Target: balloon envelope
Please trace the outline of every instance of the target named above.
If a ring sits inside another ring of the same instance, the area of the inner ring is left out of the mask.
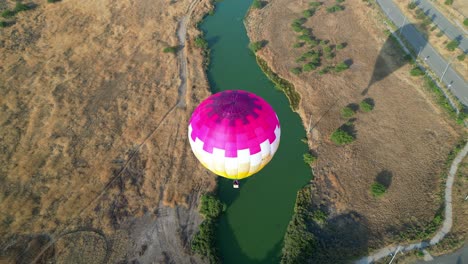
[[[261,170],[272,158],[278,148],[280,139],[280,125],[278,117],[271,106],[262,98],[252,93],[239,90],[227,90],[213,95],[204,100],[194,111],[190,120],[188,130],[188,135],[192,151],[200,162],[208,169],[218,175],[232,179],[241,179],[249,176]]]

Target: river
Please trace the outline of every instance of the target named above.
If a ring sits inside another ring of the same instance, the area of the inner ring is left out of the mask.
[[[237,89],[248,90],[262,97],[270,103],[276,111],[280,121],[282,131],[280,146],[272,161],[260,172],[253,176],[240,182],[241,188],[237,190],[232,188],[232,181],[220,177],[218,192],[220,199],[229,206],[221,218],[217,233],[217,242],[220,249],[223,263],[278,263],[280,259],[283,238],[288,224],[292,216],[297,191],[311,180],[311,170],[303,161],[302,155],[308,151],[308,147],[300,140],[306,136],[304,128],[298,115],[291,110],[289,102],[283,92],[275,89],[274,84],[266,77],[257,64],[254,54],[248,49],[249,40],[243,23],[243,19],[247,12],[252,0],[225,0],[216,4],[216,9],[214,15],[206,17],[201,25],[210,49],[210,64],[207,72],[213,94],[223,90]]]

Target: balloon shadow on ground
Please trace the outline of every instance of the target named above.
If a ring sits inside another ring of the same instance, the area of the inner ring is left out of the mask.
[[[348,263],[361,257],[369,255],[369,235],[368,222],[366,218],[360,214],[354,211],[353,211],[336,216],[328,220],[325,224],[321,226],[317,224],[314,228],[313,232],[317,241],[316,252],[313,253],[310,263]]]
[[[411,61],[411,57],[404,54],[394,36],[395,35],[400,37],[402,35],[404,36],[410,32],[417,32],[421,36],[418,36],[419,42],[419,47],[417,47],[415,52],[418,52],[424,48],[427,44],[427,39],[422,36],[426,33],[424,32],[418,32],[414,24],[407,24],[388,36],[384,44],[381,48],[378,56],[375,62],[373,72],[370,80],[366,88],[362,91],[361,95],[365,96],[369,91],[372,85],[384,79]]]

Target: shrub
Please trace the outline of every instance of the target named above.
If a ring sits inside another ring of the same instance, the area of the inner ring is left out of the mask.
[[[291,25],[291,26],[295,32],[301,32],[303,30],[302,25],[302,24],[295,22],[294,21]]]
[[[314,9],[310,9],[303,11],[304,18],[305,17],[310,17],[314,15],[315,11]]]
[[[14,11],[8,10],[4,10],[1,14],[2,17],[7,18],[15,16],[16,13]]]
[[[195,45],[197,48],[206,49],[208,48],[208,44],[206,40],[202,37],[201,36],[197,36],[195,39]]]
[[[166,53],[176,53],[178,50],[178,46],[170,46],[172,47],[167,47],[163,49],[163,52]]]
[[[410,75],[413,76],[421,76],[425,74],[423,70],[422,70],[417,66],[413,67],[410,71]]]
[[[464,61],[465,57],[467,56],[465,55],[467,54],[463,53],[458,56],[457,57],[458,60],[460,61]]]
[[[211,195],[203,195],[201,198],[201,206],[199,212],[205,216],[207,218],[217,218],[225,209],[225,205],[221,202],[215,197]]]
[[[413,1],[412,1],[408,4],[408,8],[411,9],[411,10],[416,8],[417,4]]]
[[[330,53],[326,53],[325,56],[326,59],[330,59],[329,60],[334,58],[335,56],[335,54],[331,52]]]
[[[337,43],[336,49],[339,50],[343,49],[344,48],[344,44],[342,43],[338,44]]]
[[[349,68],[349,67],[346,63],[342,62],[338,64],[337,64],[334,69],[336,73],[337,72],[341,72]]]
[[[346,132],[343,128],[339,128],[332,133],[331,138],[332,142],[333,142],[338,145],[343,145],[348,144],[354,141],[355,139],[356,138],[352,135],[347,131]]]
[[[0,28],[4,28],[8,26],[8,23],[4,21],[0,21]]]
[[[300,56],[300,57],[296,59],[297,64],[298,63],[301,62],[305,62],[307,58],[303,57],[305,56]]]
[[[26,11],[30,9],[30,7],[20,2],[16,2],[16,4],[14,10],[15,13],[20,13],[18,12]]]
[[[329,53],[333,50],[332,49],[330,46],[324,46],[323,48],[324,52]]]
[[[374,105],[367,100],[364,100],[360,102],[359,107],[363,112],[369,112],[373,110],[374,106]]]
[[[317,67],[316,65],[310,62],[311,63],[308,63],[303,66],[303,70],[304,72],[308,72],[316,69]]]
[[[329,7],[326,9],[328,13],[332,13],[344,10],[344,7],[340,5],[336,5]]]
[[[300,40],[304,41],[308,43],[312,41],[313,41],[312,37],[308,35],[302,34],[304,35],[301,35],[297,38]]]
[[[463,24],[466,26],[468,26],[468,18],[466,18],[465,20],[464,18]]]
[[[258,51],[264,47],[264,42],[262,41],[258,41],[256,42],[251,43],[250,42],[249,47],[254,53]]]
[[[298,43],[294,43],[293,46],[295,48],[300,48],[305,44],[302,42],[296,42]]]
[[[59,2],[62,0],[47,0],[48,3],[54,3]]]
[[[253,0],[252,7],[255,9],[261,9],[263,6],[262,2],[259,0]]]
[[[313,51],[309,51],[303,54],[302,56],[308,58],[317,56],[317,54],[312,50]]]
[[[303,154],[303,159],[306,164],[310,165],[314,162],[315,162],[317,158],[311,154],[310,153],[307,153]]]
[[[318,71],[319,75],[323,75],[329,72],[329,67],[328,66],[321,69]]]
[[[302,69],[300,67],[297,67],[293,68],[289,71],[292,73],[296,75],[297,75],[301,73],[302,73]]]
[[[383,185],[383,184],[375,182],[376,183],[373,183],[371,187],[371,191],[374,197],[379,197],[383,195],[384,195],[387,190],[386,186]]]
[[[442,31],[439,32],[435,35],[438,37],[442,37],[444,34],[444,32]]]
[[[220,261],[218,250],[215,243],[216,241],[216,234],[215,236],[216,225],[215,221],[211,219],[207,219],[201,223],[199,227],[199,231],[195,234],[191,242],[191,247],[194,252],[208,258],[209,263],[213,264],[221,262]]]
[[[445,2],[445,5],[452,5],[453,4],[453,0],[445,0],[444,4]]]
[[[349,106],[345,106],[347,107],[342,108],[341,112],[341,116],[344,118],[348,118],[352,117],[355,113],[355,111],[351,108]]]
[[[346,0],[336,0],[336,3],[342,3]]]
[[[317,247],[317,241],[312,232],[312,224],[310,210],[310,204],[311,197],[310,188],[306,187],[298,191],[293,215],[291,220],[288,225],[284,239],[284,245],[282,251],[281,264],[303,263],[307,263],[310,259]]]
[[[453,51],[457,48],[460,43],[458,40],[453,40],[449,42],[446,46],[446,47],[449,51]]]
[[[218,249],[216,246],[216,238],[215,234],[216,226],[217,225],[216,220],[219,216],[225,209],[226,205],[222,203],[215,197],[211,195],[203,195],[201,198],[200,213],[204,215],[205,219],[199,226],[199,230],[194,236],[191,242],[191,247],[194,252],[203,256],[207,258],[210,264],[219,263],[220,261]]]
[[[318,7],[322,5],[322,3],[320,2],[311,2],[308,4],[312,7]]]

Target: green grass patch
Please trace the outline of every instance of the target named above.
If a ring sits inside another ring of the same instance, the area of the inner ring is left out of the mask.
[[[454,1],[455,0],[445,0],[444,4],[447,5],[452,5]]]
[[[256,55],[257,62],[262,70],[266,75],[275,85],[278,89],[284,92],[288,99],[290,103],[290,105],[293,111],[297,111],[298,109],[301,98],[299,94],[295,89],[293,84],[284,79],[280,77],[270,69],[265,61],[257,56]]]
[[[466,26],[468,26],[468,18],[466,18],[465,20],[464,18],[463,24]]]
[[[309,10],[304,10],[303,13],[304,17],[310,17],[314,15],[315,11],[315,9],[307,9]]]
[[[16,2],[15,9],[14,7],[14,12],[17,13],[31,9],[28,5],[26,5],[20,2]]]
[[[466,55],[467,54],[463,53],[459,55],[458,54],[457,59],[460,61],[464,61],[464,60],[466,56]]]
[[[294,43],[293,46],[295,48],[300,48],[304,46],[304,43],[302,42],[296,42],[298,43]]]
[[[314,7],[318,7],[322,5],[322,3],[320,2],[311,2],[310,1],[309,6]]]

